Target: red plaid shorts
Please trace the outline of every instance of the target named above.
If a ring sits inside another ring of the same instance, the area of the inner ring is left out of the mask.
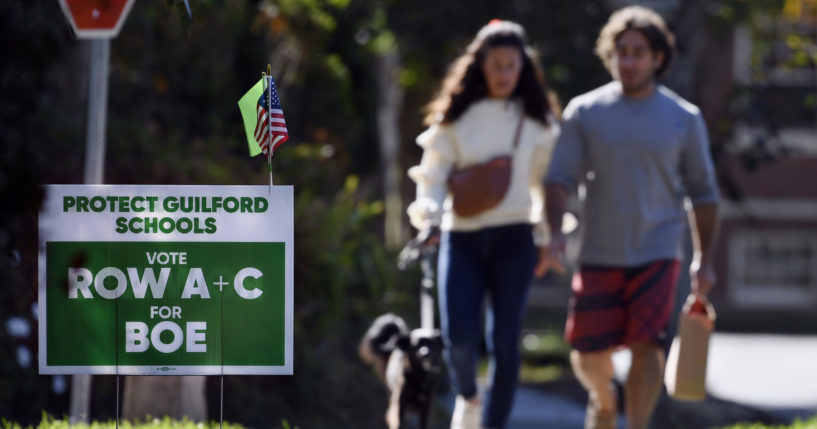
[[[679,276],[680,261],[675,260],[662,260],[635,267],[616,267],[589,265],[582,265],[574,276],[572,286],[573,295],[570,301],[569,312],[565,330],[565,339],[579,352],[593,352],[638,342],[655,344],[664,348],[668,342],[667,326],[674,304],[675,286]]]

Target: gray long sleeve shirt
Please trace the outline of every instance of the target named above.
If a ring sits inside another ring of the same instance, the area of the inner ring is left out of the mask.
[[[693,205],[719,202],[719,197],[705,124],[698,108],[661,85],[648,98],[636,99],[622,95],[620,84],[615,81],[572,99],[564,111],[561,134],[557,142],[546,180],[546,184],[560,184],[573,191],[581,180],[586,186],[583,226],[584,230],[580,263],[616,266],[633,266],[661,259],[681,259],[686,217],[683,198],[688,195]]]

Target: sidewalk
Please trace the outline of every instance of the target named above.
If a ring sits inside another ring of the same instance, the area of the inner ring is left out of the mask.
[[[688,427],[697,427],[701,424],[724,425],[746,420],[787,423],[798,417],[806,418],[817,414],[817,336],[788,336],[715,333],[710,342],[707,388],[711,397],[701,403],[684,403],[662,398],[656,413],[656,419],[684,420],[694,422]],[[560,394],[523,386],[518,392],[508,429],[582,429],[586,404]],[[614,358],[617,379],[624,380],[629,364],[629,353],[620,351]],[[619,428],[627,427],[620,417]]]
[[[707,390],[714,396],[757,407],[775,409],[795,408],[810,409],[817,415],[817,336],[795,336],[728,334],[715,334],[710,345],[710,360],[708,364]]]
[[[508,429],[579,429],[583,428],[585,408],[575,402],[550,393],[541,392],[531,388],[522,387],[517,392],[514,409],[511,414]],[[626,423],[623,418],[619,418],[619,427],[624,429]]]

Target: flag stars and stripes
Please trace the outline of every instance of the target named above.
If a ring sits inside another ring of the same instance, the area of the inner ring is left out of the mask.
[[[264,155],[267,155],[271,144],[273,151],[281,144],[288,140],[288,132],[286,124],[274,80],[270,78],[269,82],[270,88],[264,91],[258,100],[256,112],[257,116],[256,127],[254,133],[255,140],[261,148]],[[272,104],[268,103],[272,94]]]

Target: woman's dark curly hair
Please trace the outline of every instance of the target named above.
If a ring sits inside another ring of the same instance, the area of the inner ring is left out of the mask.
[[[532,118],[548,125],[550,116],[558,114],[557,104],[548,94],[544,74],[537,61],[537,56],[532,48],[527,45],[525,31],[519,24],[508,21],[493,20],[481,29],[462,55],[454,61],[443,81],[440,93],[426,107],[425,125],[430,125],[437,122],[450,123],[458,119],[472,103],[484,98],[489,94],[482,67],[487,51],[493,48],[508,46],[518,48],[522,57],[522,67],[518,83],[512,95],[522,100],[525,113]]]

